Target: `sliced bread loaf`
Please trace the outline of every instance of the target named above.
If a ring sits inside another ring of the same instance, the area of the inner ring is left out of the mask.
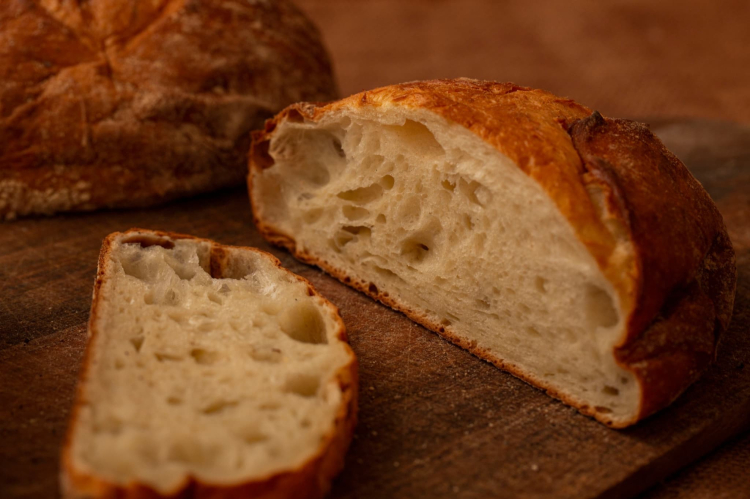
[[[307,281],[282,268],[276,258],[256,249],[224,246],[202,239],[167,233],[134,230],[107,236],[101,251],[91,313],[88,346],[63,454],[62,487],[66,498],[135,497],[321,497],[328,490],[332,477],[341,469],[356,419],[357,378],[356,359],[346,340],[345,328],[335,307],[317,293]]]
[[[626,120],[607,119],[568,99],[514,85],[461,79],[410,83],[369,91],[329,104],[297,104],[286,109],[254,136],[249,182],[256,225],[268,240],[286,247],[299,259],[320,266],[340,280],[403,312],[421,324],[607,424],[623,428],[667,405],[703,372],[713,358],[719,337],[731,318],[736,276],[733,251],[720,214],[705,190],[645,126]]]

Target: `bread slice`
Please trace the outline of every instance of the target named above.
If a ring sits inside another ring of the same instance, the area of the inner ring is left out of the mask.
[[[335,307],[316,292],[306,280],[283,269],[273,256],[252,248],[223,246],[208,240],[168,233],[135,230],[108,235],[101,251],[89,326],[89,341],[62,459],[62,489],[66,498],[140,497],[322,497],[343,464],[343,458],[352,436],[357,406],[357,373],[355,356],[347,343],[344,325]]]
[[[568,99],[514,85],[461,79],[407,83],[369,91],[329,104],[296,104],[286,109],[253,136],[249,185],[256,224],[267,239],[288,248],[297,258],[320,266],[337,278],[405,314],[444,337],[607,424],[622,428],[669,404],[711,363],[720,334],[731,319],[736,276],[734,256],[721,216],[705,190],[645,126],[631,121],[607,119]]]

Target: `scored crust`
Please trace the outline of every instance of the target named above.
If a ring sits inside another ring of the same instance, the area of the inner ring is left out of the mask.
[[[630,121],[605,118],[574,101],[512,84],[461,79],[405,83],[363,92],[329,104],[295,103],[267,122],[264,130],[253,133],[248,184],[256,227],[267,240],[285,247],[298,259],[321,267],[339,280],[400,311],[422,325],[479,356],[533,384],[600,421],[614,427],[626,427],[668,405],[696,379],[714,359],[719,340],[731,317],[736,281],[734,253],[720,214],[710,197],[679,160],[644,125]],[[509,158],[548,194],[614,287],[627,321],[625,331],[613,355],[620,366],[633,373],[642,388],[638,414],[629,420],[613,420],[606,411],[580,403],[532,375],[465,340],[395,300],[368,283],[356,281],[317,256],[297,251],[295,239],[262,220],[252,192],[252,177],[274,164],[267,151],[277,125],[284,120],[316,122],[329,113],[373,107],[397,107],[427,110],[468,129]]]
[[[182,234],[141,229],[131,229],[122,233],[112,233],[104,240],[100,253],[89,322],[87,346],[80,371],[75,403],[71,411],[70,422],[65,436],[61,461],[61,489],[65,498],[120,498],[124,499],[212,497],[226,499],[237,499],[249,497],[267,499],[298,498],[322,498],[328,491],[332,480],[343,468],[345,455],[352,439],[357,420],[358,402],[358,369],[356,357],[348,344],[346,329],[337,307],[319,294],[308,280],[285,269],[276,257],[256,248],[221,245],[210,240]],[[221,277],[231,266],[230,252],[235,249],[254,252],[273,262],[275,266],[307,285],[308,295],[319,297],[332,312],[338,326],[336,335],[344,344],[350,358],[349,363],[336,372],[336,379],[343,395],[332,427],[322,440],[315,455],[301,466],[260,479],[230,485],[205,483],[190,475],[170,493],[161,494],[149,486],[139,483],[119,485],[76,469],[72,454],[72,439],[79,409],[84,403],[84,386],[87,379],[94,340],[99,333],[96,326],[102,287],[108,277],[105,271],[113,243],[117,238],[148,245],[155,244],[162,245],[172,240],[183,239],[205,242],[211,244],[210,261],[211,277]]]
[[[146,206],[243,182],[250,131],[288,104],[304,100],[335,99],[337,92],[330,61],[315,26],[288,0],[268,2],[239,2],[228,0],[99,0],[92,2],[49,0],[2,0],[0,8],[0,110],[0,220],[27,215],[102,208]]]

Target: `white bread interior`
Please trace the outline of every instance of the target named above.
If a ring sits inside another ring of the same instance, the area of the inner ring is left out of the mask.
[[[571,226],[542,188],[509,159],[470,131],[427,110],[385,105],[356,109],[345,108],[323,114],[317,123],[292,120],[279,121],[268,148],[274,165],[253,173],[251,192],[257,219],[270,230],[287,236],[295,242],[297,253],[340,276],[348,276],[361,289],[373,291],[383,300],[470,350],[575,405],[589,407],[617,424],[635,420],[639,411],[640,389],[635,377],[616,363],[613,349],[624,338],[627,310],[622,310],[617,293]]]
[[[172,249],[115,240],[108,260],[94,323],[85,379],[73,425],[70,454],[75,471],[118,485],[138,484],[148,486],[163,494],[173,493],[190,478],[215,486],[242,484],[297,469],[319,453],[322,442],[333,432],[335,416],[343,397],[335,373],[353,361],[351,352],[341,338],[343,327],[335,308],[318,295],[309,296],[307,284],[279,267],[271,256],[249,249],[223,247],[234,255],[234,267],[226,278],[210,277],[210,241],[177,238]]]

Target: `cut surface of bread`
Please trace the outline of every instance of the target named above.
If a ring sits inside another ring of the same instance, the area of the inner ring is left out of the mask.
[[[104,242],[94,297],[87,354],[63,460],[63,487],[69,497],[107,497],[114,489],[125,495],[145,488],[162,495],[181,494],[218,497],[241,493],[254,497],[318,497],[324,494],[333,475],[339,471],[353,430],[356,408],[356,363],[336,308],[316,293],[307,281],[283,269],[274,257],[255,249],[221,246],[210,241],[169,234],[135,230],[111,235]]]
[[[434,331],[612,426],[628,426],[667,404],[691,383],[713,357],[717,336],[730,319],[734,287],[734,258],[720,216],[705,192],[681,164],[652,137],[631,122],[605,120],[573,102],[521,87],[468,80],[449,80],[398,85],[359,94],[329,105],[294,105],[279,115],[254,137],[249,184],[256,224],[268,240],[286,246],[301,260],[318,265],[345,282],[398,309]],[[588,160],[589,136],[602,137],[626,151],[599,168],[601,156]],[[649,237],[654,245],[664,244],[673,255],[654,254]],[[696,285],[696,299],[681,300]],[[680,330],[697,315],[691,331]],[[597,129],[592,133],[579,129],[586,124]],[[666,196],[663,201],[647,199],[651,196]]]

